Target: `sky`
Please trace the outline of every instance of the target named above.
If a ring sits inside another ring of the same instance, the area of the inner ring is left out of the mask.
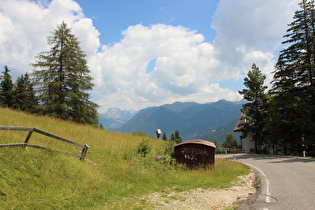
[[[104,113],[109,108],[118,108],[124,110],[139,110],[147,107],[173,103],[177,101],[202,103],[213,102],[223,99],[231,101],[239,101],[243,97],[237,92],[244,88],[243,81],[254,62],[266,76],[266,85],[270,86],[273,76],[274,66],[278,58],[279,51],[284,48],[281,44],[289,23],[293,21],[294,12],[299,9],[298,0],[154,0],[0,0],[0,64],[2,72],[6,64],[9,68],[14,81],[20,75],[34,70],[30,64],[34,63],[36,54],[50,49],[46,39],[62,21],[66,22],[74,35],[78,38],[87,60],[95,86],[91,92],[91,100],[100,105],[99,112]]]

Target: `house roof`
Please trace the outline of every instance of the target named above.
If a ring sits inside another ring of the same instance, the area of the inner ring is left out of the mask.
[[[182,145],[191,144],[198,144],[208,146],[215,148],[216,148],[215,144],[209,141],[197,139],[191,139],[193,140],[188,140],[180,143],[174,146],[175,147]]]
[[[244,122],[243,117],[246,115],[243,113],[241,113],[239,118],[238,119],[238,120],[233,130],[235,132],[241,132],[244,127]]]

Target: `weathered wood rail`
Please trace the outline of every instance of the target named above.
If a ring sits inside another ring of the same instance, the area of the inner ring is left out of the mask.
[[[76,157],[78,157],[82,162],[85,158],[86,154],[89,147],[87,144],[83,145],[77,143],[66,139],[47,132],[41,130],[34,127],[25,127],[5,126],[0,126],[0,130],[22,131],[28,131],[28,135],[26,137],[24,141],[24,143],[1,144],[0,143],[0,147],[24,147],[24,148],[28,147],[32,147],[42,149],[47,149],[49,148],[37,145],[33,145],[29,144],[30,139],[33,133],[34,132],[47,136],[66,143],[74,145],[78,147],[82,148],[81,154],[80,155],[62,151],[57,150],[53,150],[59,152]]]

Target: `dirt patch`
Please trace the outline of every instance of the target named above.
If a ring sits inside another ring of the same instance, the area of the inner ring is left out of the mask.
[[[170,209],[174,210],[179,209],[190,209],[199,210],[208,209],[218,210],[225,209],[232,206],[235,202],[239,201],[241,202],[247,200],[249,196],[253,195],[256,191],[255,184],[255,173],[251,171],[248,175],[244,176],[240,176],[235,186],[227,189],[212,190],[214,189],[198,189],[181,192],[161,193],[154,193],[141,198],[154,206],[154,209]]]

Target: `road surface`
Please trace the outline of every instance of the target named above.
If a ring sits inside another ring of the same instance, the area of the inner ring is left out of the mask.
[[[315,159],[284,156],[245,154],[241,154],[239,155],[224,155],[224,158],[234,159],[248,165],[249,166],[256,171],[261,181],[261,191],[251,209],[286,210],[308,210],[315,209]]]

